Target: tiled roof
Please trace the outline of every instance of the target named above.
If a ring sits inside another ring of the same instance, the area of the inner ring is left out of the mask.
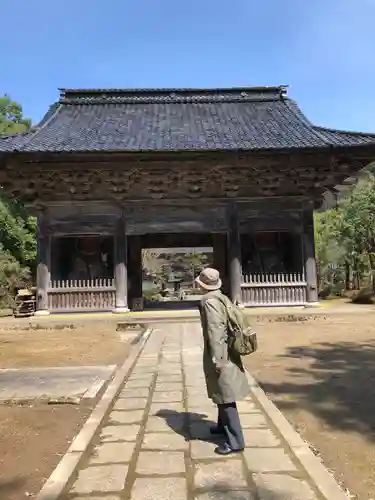
[[[375,135],[337,131],[314,126],[303,114],[295,102],[287,97],[285,87],[252,87],[229,89],[138,89],[134,90],[112,89],[80,90],[62,90],[59,102],[51,108],[36,130],[23,135],[0,139],[0,151],[49,152],[122,151],[178,151],[282,149],[312,147],[318,148],[375,144]]]
[[[16,134],[7,136],[0,136],[0,153],[2,152],[6,152],[10,150],[17,150],[22,147],[23,144],[27,138],[31,137],[31,133],[18,133],[20,134]]]

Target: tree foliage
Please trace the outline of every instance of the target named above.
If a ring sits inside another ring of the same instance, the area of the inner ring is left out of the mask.
[[[361,178],[357,184],[349,189],[340,200],[335,208],[316,214],[315,221],[317,263],[321,284],[326,284],[330,282],[342,283],[345,288],[349,289],[372,284],[374,287],[375,265],[375,177],[370,168]]]
[[[0,306],[9,305],[11,297],[16,286],[24,285],[30,277],[35,266],[36,248],[36,240],[35,236],[36,226],[36,220],[28,215],[20,203],[8,200],[1,192],[0,186]],[[0,134],[11,134],[26,131],[30,126],[31,122],[23,117],[21,106],[6,95],[0,98]]]
[[[9,95],[5,95],[0,98],[0,135],[3,134],[7,135],[26,131],[31,125],[31,121],[23,117],[22,106],[16,102],[11,99]]]
[[[193,282],[196,276],[208,263],[209,259],[207,255],[201,252],[181,253],[174,252],[164,253],[154,249],[148,249],[143,251],[143,267],[146,275],[152,278],[159,283],[166,282],[173,276],[177,276],[183,278],[184,281],[189,281]]]

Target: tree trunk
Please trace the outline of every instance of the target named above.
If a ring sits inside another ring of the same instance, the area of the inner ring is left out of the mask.
[[[373,294],[375,295],[375,254],[370,254],[369,256],[369,260],[371,268],[371,277]]]
[[[345,264],[345,288],[348,292],[349,291],[353,289],[353,278],[352,267],[349,261],[346,261]]]

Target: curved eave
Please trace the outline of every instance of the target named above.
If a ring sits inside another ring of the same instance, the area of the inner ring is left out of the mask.
[[[360,132],[355,132],[333,129],[322,127],[314,126],[314,128],[325,140],[329,145],[336,146],[346,147],[353,146],[360,146],[375,145],[375,134],[366,133]]]

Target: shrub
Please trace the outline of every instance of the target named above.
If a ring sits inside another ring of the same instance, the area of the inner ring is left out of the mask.
[[[372,287],[366,287],[362,288],[356,293],[352,296],[352,302],[356,304],[373,304],[374,302],[374,293]]]
[[[27,267],[22,267],[20,263],[8,252],[4,250],[3,246],[0,244],[0,308],[13,307],[14,303],[14,298],[17,287],[27,286],[29,285],[30,275],[30,271]]]

